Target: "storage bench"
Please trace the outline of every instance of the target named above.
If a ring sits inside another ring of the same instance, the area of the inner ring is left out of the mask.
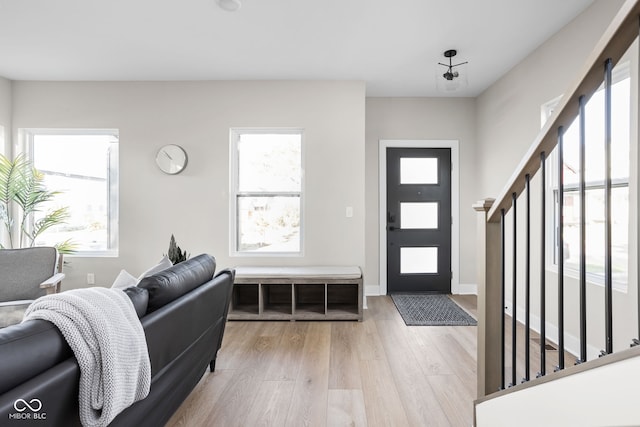
[[[363,284],[362,273],[359,267],[353,266],[282,267],[263,267],[241,266],[235,268],[235,279],[231,304],[228,316],[230,320],[362,320],[363,306]]]

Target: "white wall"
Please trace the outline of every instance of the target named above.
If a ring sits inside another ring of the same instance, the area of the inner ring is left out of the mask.
[[[475,285],[475,214],[471,207],[476,198],[475,179],[476,174],[475,159],[475,100],[470,98],[367,98],[366,105],[366,258],[365,284],[370,294],[377,294],[379,290],[379,190],[378,157],[379,143],[380,139],[411,140],[458,140],[460,157],[460,236],[460,265],[459,280],[461,285]]]
[[[21,82],[14,82],[13,101],[13,130],[16,135],[19,128],[117,128],[120,132],[120,249],[118,258],[72,258],[66,272],[65,289],[86,286],[86,273],[94,273],[98,284],[109,285],[122,267],[136,275],[159,260],[167,250],[170,234],[175,235],[179,245],[193,255],[204,252],[214,255],[220,268],[244,264],[317,265],[346,264],[364,266],[365,174],[364,148],[365,106],[364,84],[360,82]],[[229,204],[229,131],[230,127],[291,127],[304,128],[305,171],[305,252],[303,257],[271,258],[231,258],[228,252]],[[189,164],[183,173],[173,176],[164,175],[155,165],[154,158],[158,148],[167,143],[181,144],[189,154]],[[353,206],[353,218],[345,218],[346,206]]]
[[[0,77],[0,153],[8,157],[11,152],[11,126],[12,104],[12,85],[10,80]],[[3,226],[0,226],[0,243],[5,245],[8,244],[8,238],[4,235],[6,234]]]
[[[10,152],[11,134],[11,121],[12,99],[12,88],[11,81],[4,78],[0,77],[0,154],[4,154],[6,155]]]
[[[497,197],[511,175],[540,130],[540,113],[542,105],[562,94],[575,79],[593,48],[602,35],[624,0],[600,0],[595,2],[581,14],[508,72],[476,99],[477,122],[478,198]]]

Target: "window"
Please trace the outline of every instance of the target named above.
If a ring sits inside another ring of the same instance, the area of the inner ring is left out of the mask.
[[[67,206],[70,213],[67,223],[50,229],[39,238],[36,245],[53,245],[69,239],[76,245],[76,255],[91,256],[117,256],[118,250],[118,130],[54,129],[27,129],[25,133],[27,146],[36,169],[44,174],[47,188],[61,193],[50,203],[49,209]]]
[[[629,173],[631,114],[630,74],[628,64],[621,64],[614,70],[612,90],[612,140],[611,145],[612,165],[611,169],[612,185],[612,272],[614,287],[620,290],[626,290],[628,278],[629,195]],[[589,100],[585,109],[585,188],[586,210],[586,271],[588,280],[594,283],[604,284],[605,230],[605,211],[604,188],[605,171],[604,154],[604,92],[601,88]],[[564,245],[565,273],[578,277],[580,251],[579,136],[578,119],[564,132],[564,168]],[[557,266],[558,242],[558,178],[557,155],[554,151],[548,166],[549,176],[548,182],[552,187],[553,205],[553,238],[547,240],[553,243],[553,264]],[[548,104],[542,109],[550,115],[553,108]]]
[[[231,137],[231,223],[231,253],[237,255],[247,254],[254,255],[266,255],[285,254],[300,255],[302,251],[302,132],[298,130],[231,130]]]

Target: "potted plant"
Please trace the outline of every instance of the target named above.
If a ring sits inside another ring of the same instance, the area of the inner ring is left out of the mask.
[[[0,220],[6,231],[8,243],[4,245],[0,241],[0,248],[21,248],[34,246],[37,237],[53,226],[65,223],[69,216],[68,208],[64,207],[49,211],[41,218],[33,223],[31,219],[34,212],[42,211],[42,205],[55,197],[59,192],[48,190],[44,183],[44,175],[33,167],[32,163],[22,154],[18,155],[13,161],[0,154]],[[55,245],[60,253],[73,253],[74,245],[69,239]]]
[[[174,236],[172,233],[170,240],[170,242],[167,256],[171,261],[174,265],[183,261],[189,258],[189,256],[186,251],[182,251],[180,247],[177,244]]]

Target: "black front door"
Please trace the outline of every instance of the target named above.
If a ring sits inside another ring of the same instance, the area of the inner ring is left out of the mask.
[[[411,292],[451,293],[451,268],[451,150],[447,148],[387,148],[387,293]]]

